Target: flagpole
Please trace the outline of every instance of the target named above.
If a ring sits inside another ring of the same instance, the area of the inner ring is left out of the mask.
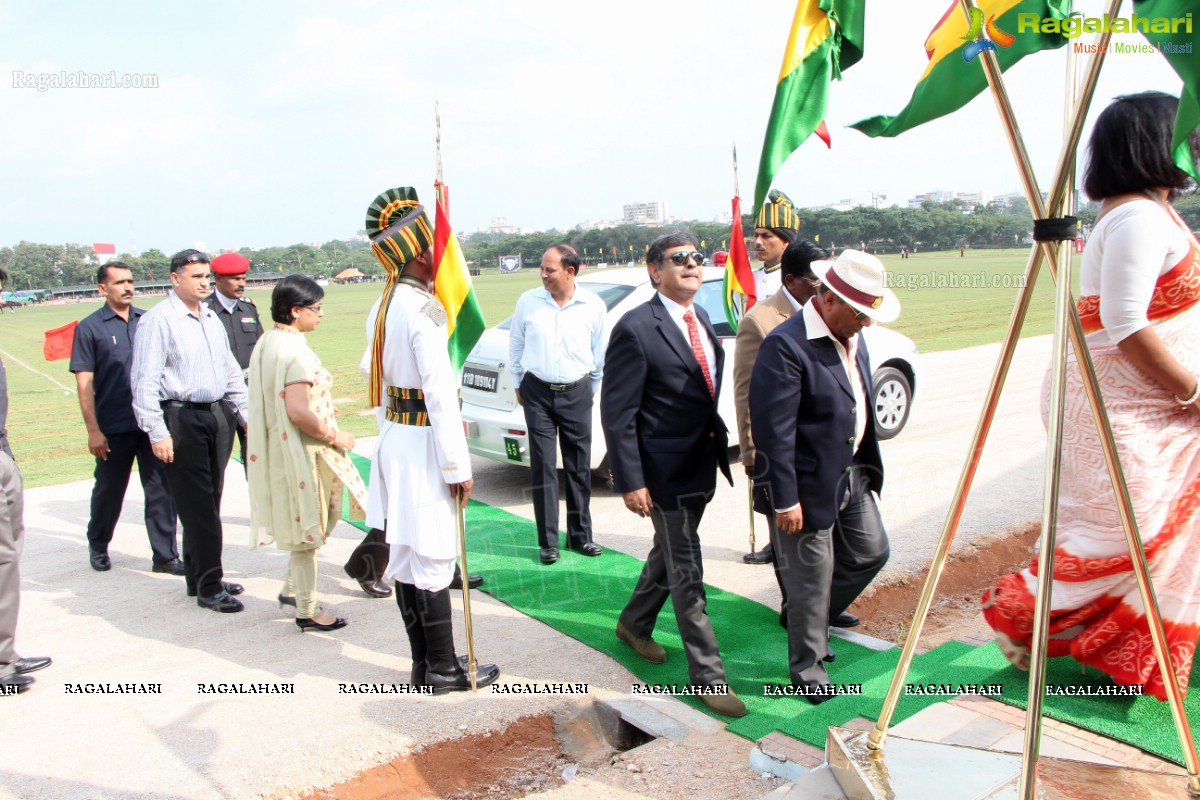
[[[435,181],[439,186],[443,180],[443,171],[441,149],[441,130],[440,113],[438,101],[435,100],[435,142],[436,154]]]
[[[462,489],[453,492],[456,509],[456,523],[461,565],[464,620],[468,657],[467,669],[472,693],[477,691],[477,663],[473,640],[473,630],[470,597],[471,592],[465,528],[465,511],[462,500]],[[442,206],[444,214],[448,215],[447,200],[445,196],[441,150],[441,127],[439,106],[435,100],[435,147],[436,153],[435,202]],[[439,267],[435,261],[435,270]]]
[[[461,559],[463,604],[465,624],[465,630],[468,658],[467,670],[472,692],[477,691],[477,664],[473,640],[472,617],[470,603],[470,586],[465,531],[465,512],[462,501],[462,488],[453,493],[456,507],[457,533]]]
[[[755,516],[753,499],[754,487],[753,477],[747,475],[747,502],[749,551],[752,555],[756,550]],[[738,175],[736,141],[732,146],[732,160],[734,184],[734,197],[740,199]]]

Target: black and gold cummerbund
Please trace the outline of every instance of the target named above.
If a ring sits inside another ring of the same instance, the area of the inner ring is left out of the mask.
[[[385,414],[387,420],[394,423],[415,426],[430,426],[423,390],[417,389],[403,388],[388,386],[386,390],[388,399]]]

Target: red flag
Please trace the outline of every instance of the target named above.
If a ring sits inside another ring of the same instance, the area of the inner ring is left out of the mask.
[[[94,253],[98,256],[103,255],[107,255],[116,256],[116,249],[115,244],[109,243],[94,243],[93,246]]]
[[[70,358],[72,351],[74,332],[79,322],[74,321],[66,325],[55,329],[49,330],[44,333],[44,341],[43,352],[46,360],[51,361]]]

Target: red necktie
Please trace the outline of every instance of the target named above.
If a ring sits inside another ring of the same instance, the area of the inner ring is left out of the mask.
[[[715,397],[715,391],[709,368],[702,345],[700,334],[694,313],[690,308],[684,315],[684,319],[687,324],[690,343],[694,355],[701,369],[711,396]]]

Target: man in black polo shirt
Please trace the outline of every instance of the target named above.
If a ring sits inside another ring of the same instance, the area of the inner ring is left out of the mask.
[[[248,383],[248,370],[250,357],[257,342],[263,333],[257,308],[253,301],[244,296],[247,274],[250,266],[249,261],[239,253],[224,253],[213,259],[211,266],[214,282],[214,290],[206,301],[226,330],[230,348],[242,370],[243,379]],[[234,427],[240,448],[240,457],[245,471],[246,465],[246,437],[243,428]]]
[[[134,279],[129,266],[116,260],[100,267],[97,274],[98,288],[106,304],[80,322],[75,331],[69,370],[76,375],[80,406],[88,435],[88,450],[96,457],[95,482],[91,500],[91,515],[87,530],[90,564],[97,571],[108,571],[111,566],[108,550],[120,513],[135,456],[145,496],[145,522],[153,556],[153,571],[180,575],[184,574],[176,543],[176,511],[167,487],[163,463],[153,455],[148,435],[139,429],[133,411],[129,375],[136,329],[143,310],[133,307]]]

